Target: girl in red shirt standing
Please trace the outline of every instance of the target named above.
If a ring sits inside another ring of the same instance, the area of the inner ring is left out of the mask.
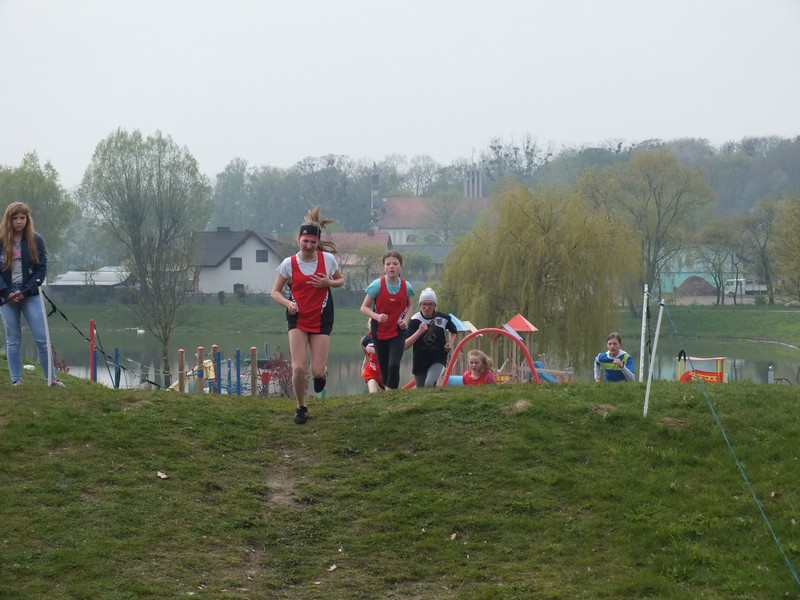
[[[297,236],[299,252],[285,259],[279,266],[271,297],[286,308],[292,369],[292,382],[297,402],[295,424],[306,423],[308,410],[305,402],[306,388],[307,350],[310,350],[310,366],[316,394],[325,388],[330,336],[334,319],[334,309],[331,288],[341,287],[345,282],[334,255],[336,248],[332,242],[321,240],[322,231],[327,224],[334,223],[334,219],[322,217],[321,210],[318,206],[310,211]],[[288,284],[290,297],[284,296],[283,289]]]
[[[386,388],[395,389],[399,388],[400,364],[404,350],[406,333],[413,306],[412,300],[414,292],[409,283],[401,277],[403,262],[401,254],[396,251],[389,251],[383,256],[384,276],[373,281],[366,289],[366,295],[360,309],[362,313],[372,319],[372,337],[380,370],[381,378]]]

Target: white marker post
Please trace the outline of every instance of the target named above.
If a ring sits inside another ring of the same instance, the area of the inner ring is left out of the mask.
[[[646,321],[649,304],[649,297],[648,284],[644,284],[644,294],[642,308],[641,335],[640,338],[640,349],[639,380],[640,384],[643,380],[646,362],[645,359],[646,331]]]
[[[665,304],[662,298],[659,302],[659,312],[654,339],[653,348],[649,369],[644,406],[643,417],[647,416],[651,383],[653,378],[654,368],[657,358],[657,346],[662,318],[664,308]]]
[[[48,362],[47,367],[47,385],[50,386],[53,380],[53,362],[51,345],[47,315],[45,304],[45,297],[44,297],[41,284],[38,289],[42,314],[45,326],[47,349],[47,358]]]

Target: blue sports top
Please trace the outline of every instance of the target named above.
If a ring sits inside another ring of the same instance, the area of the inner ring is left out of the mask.
[[[605,372],[604,380],[608,382],[635,381],[633,357],[629,355],[626,351],[620,350],[619,354],[615,357],[610,357],[607,352],[602,352],[596,356],[594,363],[594,380],[599,381],[601,369]],[[624,366],[621,368],[614,363],[615,358],[619,358]]]

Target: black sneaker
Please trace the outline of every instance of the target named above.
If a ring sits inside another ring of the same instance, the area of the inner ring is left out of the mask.
[[[326,376],[319,378],[314,378],[313,382],[314,384],[314,389],[315,393],[321,393],[325,387],[327,382]]]
[[[294,417],[294,422],[297,424],[303,424],[307,422],[308,416],[308,410],[307,406],[301,406],[303,407],[297,406],[296,413]]]

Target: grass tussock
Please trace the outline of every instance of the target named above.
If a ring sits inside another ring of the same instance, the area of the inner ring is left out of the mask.
[[[648,418],[642,418],[643,385],[516,385],[420,390],[312,401],[307,425],[293,425],[291,401],[108,389],[68,378],[69,387],[58,391],[29,381],[20,389],[3,384],[0,402],[0,512],[1,598],[275,598],[279,599],[776,598],[800,598],[800,590],[771,536],[697,385],[653,383]],[[742,383],[706,388],[730,441],[791,561],[799,557],[800,455],[796,388]]]

